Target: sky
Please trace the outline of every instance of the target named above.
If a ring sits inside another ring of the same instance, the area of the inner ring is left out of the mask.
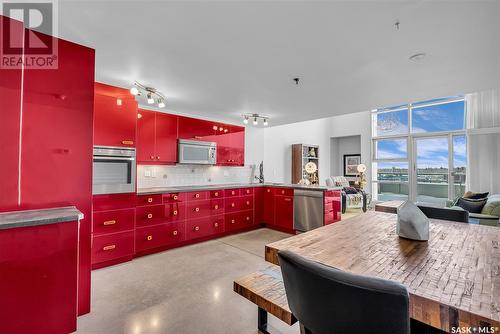
[[[458,130],[464,128],[464,101],[458,101],[450,103],[431,106],[416,107],[412,109],[412,132],[417,133]],[[417,157],[417,168],[448,168],[448,137],[438,137],[436,138],[419,138],[416,143]],[[408,114],[407,109],[399,111],[377,114],[377,136],[402,134],[406,135],[408,131]],[[406,159],[407,143],[405,138],[395,139],[379,140],[377,146],[377,157],[381,159]],[[466,144],[464,136],[455,136],[453,139],[454,163],[455,167],[466,167]],[[384,168],[391,167],[385,163],[383,167],[379,163],[380,168]],[[396,167],[402,167],[400,164],[390,163]],[[408,168],[406,162],[404,168]]]

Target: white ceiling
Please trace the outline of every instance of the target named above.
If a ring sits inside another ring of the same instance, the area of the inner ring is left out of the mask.
[[[136,80],[154,86],[167,96],[167,109],[174,112],[240,123],[242,113],[263,113],[271,116],[271,125],[282,124],[360,111],[407,102],[460,94],[500,86],[500,2],[459,1],[354,1],[348,2],[281,1],[59,1],[59,36],[96,49],[96,81],[128,87]],[[424,51],[428,56],[420,62],[408,61],[410,55]],[[302,79],[297,87],[292,79],[297,76]],[[400,20],[400,31],[393,25]]]

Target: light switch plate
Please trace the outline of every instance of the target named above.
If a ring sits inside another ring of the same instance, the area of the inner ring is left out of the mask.
[[[151,177],[151,170],[146,169],[144,172],[144,176],[147,177]]]

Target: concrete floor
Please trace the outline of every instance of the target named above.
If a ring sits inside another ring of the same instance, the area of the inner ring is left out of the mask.
[[[288,237],[290,235],[263,228],[258,230],[239,234],[142,257],[126,263],[98,270],[92,272],[92,309],[90,314],[78,318],[78,334],[146,333],[173,333],[177,334],[190,333],[219,333],[244,334],[256,333],[257,309],[255,305],[233,292],[233,280],[269,265],[264,260],[264,246],[268,243]],[[270,325],[282,333],[299,333],[298,323],[290,327],[270,315]]]

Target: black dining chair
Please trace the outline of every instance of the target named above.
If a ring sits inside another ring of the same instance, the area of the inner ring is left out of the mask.
[[[406,334],[410,334],[409,297],[406,288],[399,283],[381,279],[354,275],[304,258],[289,251],[280,251],[278,255],[288,301],[290,309],[301,325],[302,332],[306,334]]]

